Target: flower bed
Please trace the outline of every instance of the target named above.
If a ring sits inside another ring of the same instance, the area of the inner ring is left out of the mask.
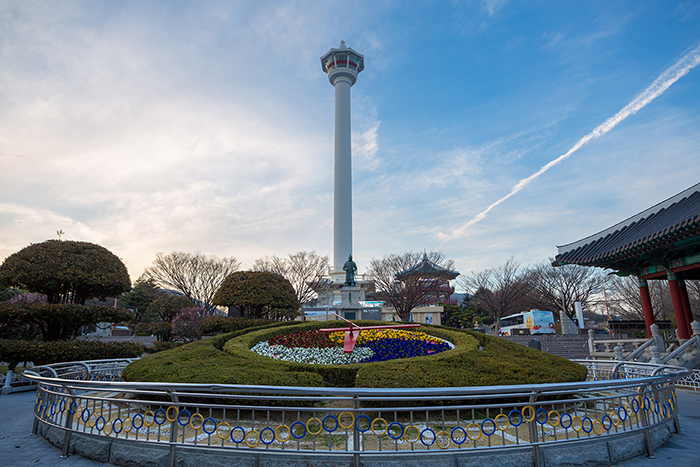
[[[251,350],[261,355],[278,360],[300,363],[331,365],[377,362],[402,358],[409,358],[434,354],[455,348],[449,342],[421,332],[391,329],[385,330],[370,330],[361,332],[352,353],[344,353],[343,348],[344,332],[325,334],[315,330],[279,336],[256,344]]]

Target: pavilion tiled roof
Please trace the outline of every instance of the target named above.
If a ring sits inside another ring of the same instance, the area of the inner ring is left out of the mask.
[[[683,250],[685,244],[691,245],[696,252],[700,247],[700,182],[678,194],[628,219],[600,232],[570,244],[558,247],[558,252],[554,265],[573,264],[602,267],[630,272],[634,269],[663,260],[670,260],[674,254],[680,255],[689,253]]]
[[[442,277],[449,280],[456,278],[459,274],[459,272],[442,267],[432,262],[428,259],[427,254],[424,254],[421,262],[410,268],[404,271],[397,273],[396,276],[398,279],[409,276],[417,275],[420,277]]]

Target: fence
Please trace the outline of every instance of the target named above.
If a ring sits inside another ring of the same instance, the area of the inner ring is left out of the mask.
[[[105,445],[106,459],[98,451],[87,456],[115,463],[114,456],[139,454],[140,450],[165,465],[187,465],[185,453],[253,456],[258,466],[261,456],[302,456],[316,465],[348,463],[356,466],[380,454],[401,460],[411,456],[455,459],[463,454],[517,452],[532,459],[532,465],[542,466],[548,457],[568,451],[578,459],[582,454],[570,449],[571,443],[617,439],[602,453],[613,463],[631,457],[620,446],[636,446],[631,455],[639,455],[640,444],[649,456],[659,442],[654,430],[669,434],[672,426],[679,431],[674,382],[689,373],[684,368],[627,362],[579,361],[589,368],[589,381],[572,383],[485,387],[437,388],[394,388],[390,389],[282,387],[199,384],[130,383],[119,380],[128,360],[61,363],[25,371],[26,376],[40,384],[36,399],[34,431],[40,430],[67,454],[88,443],[93,451]],[[619,443],[620,436],[633,444]]]

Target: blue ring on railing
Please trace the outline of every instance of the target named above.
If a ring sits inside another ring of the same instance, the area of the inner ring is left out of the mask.
[[[80,417],[83,422],[85,423],[89,420],[90,414],[90,412],[88,408],[85,408],[81,413]],[[87,412],[87,417],[86,415]]]
[[[158,408],[154,414],[153,418],[156,424],[159,425],[159,426],[164,424],[167,420],[167,415],[164,409],[162,408]],[[160,411],[163,415],[163,419],[160,423],[159,420],[158,422],[157,415]]]
[[[639,405],[639,403],[636,398],[633,398],[632,401],[631,405],[632,409],[637,414],[640,408]]]
[[[660,405],[658,401],[654,401],[654,411],[657,415],[659,414],[661,409],[660,410]]]
[[[290,428],[291,436],[295,438],[296,439],[300,439],[304,437],[306,435],[307,431],[306,425],[302,422],[301,421],[297,421],[292,424]],[[299,436],[295,435],[294,430],[296,425],[300,425],[304,428],[303,434]]]
[[[50,405],[50,409],[49,412],[51,416],[54,416],[56,414],[55,403],[53,403]]]
[[[71,415],[75,415],[77,408],[77,403],[74,401],[73,400],[69,406],[69,411]]]
[[[106,423],[106,418],[105,420],[104,416],[100,416],[96,421],[95,424],[95,428],[100,432],[103,430]],[[101,428],[99,425],[101,419],[102,420],[102,424]]]
[[[517,427],[521,425],[524,419],[523,415],[521,411],[517,409],[511,410],[508,415],[509,421],[512,426]],[[520,417],[520,421],[517,424],[513,422],[512,417],[514,413],[518,415]]]
[[[581,424],[582,429],[588,434],[593,430],[593,421],[587,416],[582,419]],[[590,426],[588,430],[586,429],[585,424],[586,420],[589,422]]]
[[[451,438],[454,443],[461,446],[467,439],[467,434],[465,429],[460,426],[457,426],[451,430],[450,435]],[[454,437],[454,433],[458,430],[459,430],[464,434],[463,438],[461,442],[457,441]]]
[[[230,430],[230,437],[233,442],[237,443],[241,443],[245,441],[245,438],[246,434],[245,429],[240,426],[236,426]],[[241,430],[242,432],[242,437],[240,438],[234,438],[234,434],[233,436],[235,430]]]
[[[43,408],[43,415],[42,413],[43,418],[47,418],[47,417],[49,406],[47,403]]]
[[[41,397],[37,397],[35,404],[35,406],[37,409],[40,405],[42,400]]]
[[[610,416],[606,414],[601,419],[601,423],[603,427],[606,431],[608,431],[613,427],[613,423],[611,418]],[[607,427],[606,428],[605,423],[606,417],[609,422],[609,426]]]
[[[672,411],[669,404],[668,403],[664,403],[662,406],[662,415],[667,418],[671,416],[672,412]]]
[[[395,440],[401,439],[404,433],[404,428],[402,424],[400,422],[394,421],[387,426],[387,432],[390,438],[391,438]],[[394,426],[398,426],[400,429],[400,434],[396,437],[391,434],[391,427]]]
[[[492,435],[496,432],[497,428],[495,421],[489,418],[482,420],[481,426],[480,424],[482,433],[488,436]],[[484,426],[487,422],[491,423],[493,427],[493,431],[489,433],[487,433]]]
[[[269,427],[265,427],[267,428],[262,429],[259,434],[259,438],[262,443],[268,445],[274,442],[275,440],[275,435],[274,431]],[[268,442],[267,443],[263,437],[263,433],[267,430],[269,430],[272,434],[272,439]]]
[[[548,412],[544,409],[540,408],[536,411],[535,416],[535,421],[541,425],[544,425],[549,420],[549,416]],[[543,413],[545,417],[546,418],[542,421],[539,420],[539,413]]]
[[[337,417],[335,415],[329,414],[322,419],[322,420],[321,424],[323,429],[327,431],[328,432],[333,432],[337,430],[339,426],[339,422]],[[333,429],[329,429],[326,425],[326,420],[328,419],[330,418],[335,421],[335,426]]]
[[[65,400],[66,399],[62,399],[59,404],[59,412],[63,413],[64,412],[66,407]]]
[[[560,417],[560,426],[561,426],[565,429],[569,429],[572,425],[573,420],[572,416],[568,413],[564,412],[566,413],[561,414]],[[568,417],[568,425],[564,426],[564,417]]]
[[[132,426],[134,429],[139,430],[144,424],[144,419],[142,414],[138,413],[132,417]],[[136,418],[139,417],[140,419],[140,425],[138,426],[136,426]]]
[[[643,406],[646,411],[650,410],[651,406],[651,404],[650,399],[646,396],[644,397]]]
[[[363,433],[368,431],[371,427],[372,420],[371,422],[371,420],[368,416],[363,414],[356,417],[355,424],[355,428],[359,431]],[[368,424],[367,428],[363,430],[358,427],[358,423],[361,418],[363,418],[367,420]]]
[[[626,409],[622,406],[620,406],[617,411],[619,416],[620,420],[624,422],[628,417],[628,413]],[[624,413],[624,417],[623,415]]]
[[[425,445],[426,446],[430,446],[435,443],[436,439],[436,435],[434,431],[433,430],[429,428],[425,428],[422,432],[421,430],[420,439],[421,443]],[[428,443],[425,442],[423,438],[424,433],[425,433],[428,432],[432,433],[433,437],[433,438],[432,442]]]
[[[112,424],[112,428],[115,434],[119,434],[123,429],[123,420],[119,417],[113,421]],[[117,431],[116,427],[116,423],[119,422],[119,430]]]
[[[202,424],[202,428],[204,432],[210,435],[216,432],[216,431],[218,424],[213,418],[209,417],[203,421]],[[212,431],[208,431],[206,428],[206,424],[208,421],[212,421],[214,423],[214,427]]]
[[[178,413],[178,417],[177,418],[178,422],[181,426],[185,426],[188,424],[189,424],[191,418],[191,414],[187,409],[183,409]],[[182,417],[183,412],[186,412],[188,417],[187,422],[183,423],[181,420],[181,415]]]

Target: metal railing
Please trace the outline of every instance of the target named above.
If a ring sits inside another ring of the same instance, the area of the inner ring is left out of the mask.
[[[63,450],[67,454],[71,434],[85,434],[110,439],[169,446],[171,463],[175,445],[224,450],[312,455],[352,454],[357,466],[361,455],[389,452],[393,455],[422,453],[426,455],[530,446],[535,452],[535,465],[539,465],[539,448],[561,442],[582,441],[631,432],[644,431],[649,456],[653,453],[648,429],[674,419],[677,428],[677,408],[674,382],[690,373],[684,368],[629,362],[587,360],[578,362],[589,368],[589,379],[583,382],[509,386],[442,388],[330,388],[161,383],[134,383],[121,381],[121,372],[129,360],[64,363],[25,370],[26,377],[39,383],[35,407],[35,433],[40,422],[64,431]]]

